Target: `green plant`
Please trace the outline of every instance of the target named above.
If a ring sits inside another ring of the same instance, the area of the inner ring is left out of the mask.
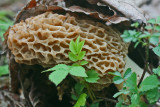
[[[84,60],[83,59],[85,55],[86,52],[84,51],[82,51],[83,46],[85,42],[86,41],[81,41],[80,43],[80,35],[76,40],[74,43],[73,39],[70,43],[69,48],[71,52],[67,53],[69,54],[69,59],[74,62],[71,66],[69,65],[63,64],[59,64],[43,72],[53,71],[53,72],[49,74],[49,78],[56,86],[60,84],[67,76],[69,74],[76,77],[81,77],[80,82],[75,85],[75,93],[71,95],[74,100],[77,100],[77,102],[74,107],[77,107],[84,106],[86,101],[87,96],[89,96],[93,101],[95,98],[94,94],[93,92],[89,86],[88,83],[96,83],[99,78],[98,73],[94,70],[89,70],[86,72],[85,68],[82,66],[88,64],[88,62]],[[87,90],[87,92],[85,92],[85,87]]]
[[[125,30],[123,34],[120,36],[123,38],[124,42],[135,42],[135,47],[139,46],[137,45],[141,43],[142,43],[143,46],[149,45],[149,43],[156,45],[158,45],[160,33],[160,16],[158,17],[156,18],[158,19],[151,19],[146,22],[148,22],[147,26],[140,28],[138,28],[139,24],[137,23],[132,24],[132,26],[137,28],[137,31],[136,29],[132,30]]]
[[[160,45],[158,45],[158,46],[152,49],[156,55],[160,57]],[[158,66],[158,67],[153,69],[153,71],[156,75],[160,76],[160,66]]]
[[[14,23],[6,16],[9,15],[13,16],[13,13],[8,11],[2,11],[1,9],[0,14],[0,38],[3,42],[4,40],[3,35],[10,25],[11,25]],[[2,65],[4,66],[0,66],[0,76],[8,74],[8,65]]]
[[[132,24],[132,27],[136,27],[138,29],[130,30],[126,30],[121,36],[125,42],[135,42],[135,47],[136,49],[137,45],[141,43],[143,47],[144,45],[146,50],[145,61],[145,66],[144,71],[138,84],[137,81],[137,77],[136,73],[132,73],[130,68],[127,69],[123,77],[118,71],[110,73],[108,74],[114,75],[113,82],[116,84],[121,84],[123,81],[123,89],[116,93],[113,97],[115,98],[119,96],[119,101],[116,105],[116,107],[148,107],[148,104],[155,104],[156,102],[160,97],[160,91],[159,87],[160,83],[158,79],[158,76],[160,76],[160,66],[157,68],[153,69],[153,71],[150,71],[148,58],[149,56],[149,47],[152,43],[153,46],[159,45],[157,47],[153,48],[153,52],[154,51],[156,55],[160,56],[160,47],[159,43],[160,31],[160,17],[157,17],[157,19],[150,19],[145,27],[139,28],[139,24],[137,23]],[[152,75],[149,76],[143,80],[144,76],[146,72],[151,72]],[[127,100],[123,97],[121,96],[125,95],[127,96]],[[142,97],[145,100],[141,100]]]
[[[7,17],[8,14],[12,16],[15,15],[11,12],[5,11],[0,11],[0,37],[2,40],[3,42],[4,40],[3,35],[8,28],[9,26],[13,24],[13,21]]]
[[[125,76],[121,76],[121,74],[117,71],[113,73],[108,73],[114,75],[113,81],[115,84],[119,84],[123,82],[124,82],[123,85],[123,89],[116,93],[115,93],[113,97],[115,98],[121,95],[126,95],[129,99],[129,100],[126,104],[125,104],[125,100],[123,99],[118,103],[117,103],[116,107],[120,107],[124,104],[127,105],[128,105],[129,102],[129,107],[147,107],[147,106],[144,102],[140,100],[140,98],[146,96],[146,97],[150,104],[152,104],[156,102],[160,96],[159,95],[158,89],[159,81],[156,75],[152,75],[143,80],[142,83],[141,83],[139,88],[138,89],[137,82],[137,77],[136,73],[132,73],[130,68],[128,69],[127,69],[124,75]]]
[[[0,66],[0,77],[3,75],[5,75],[9,73],[8,70],[8,65],[3,65],[5,66]]]

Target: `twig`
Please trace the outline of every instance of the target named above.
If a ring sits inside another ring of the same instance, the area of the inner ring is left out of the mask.
[[[149,64],[149,70],[150,74],[153,74],[153,70],[152,72],[153,68],[153,65]]]
[[[146,39],[147,45],[146,46],[145,57],[146,57],[144,69],[143,73],[138,84],[138,89],[140,85],[144,78],[146,71],[148,71],[148,66],[149,52],[149,44],[150,46],[149,41],[150,40]]]
[[[144,69],[142,76],[141,77],[139,83],[138,83],[138,89],[145,75],[146,72],[146,69],[145,69],[146,67]],[[146,65],[145,65],[146,66]]]
[[[115,103],[115,104],[119,102],[116,100],[105,97],[106,98],[98,97],[97,98],[103,99],[109,102]],[[122,103],[123,105],[130,106],[128,104]]]
[[[118,101],[113,99],[108,98],[104,97],[106,98],[98,97],[97,98],[103,99],[110,102],[115,103],[115,104],[119,102]]]

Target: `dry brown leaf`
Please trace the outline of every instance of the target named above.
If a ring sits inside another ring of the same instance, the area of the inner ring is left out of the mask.
[[[47,0],[47,3],[42,3],[42,0],[40,0],[36,3],[35,4],[34,0],[30,1],[26,7],[24,7],[22,11],[18,14],[15,23],[20,22],[22,20],[26,20],[24,19],[28,18],[32,16],[35,16],[39,14],[44,13],[46,11],[65,11],[75,13],[83,13],[92,17],[96,19],[102,20],[102,21],[106,22],[107,25],[113,24],[117,24],[125,21],[129,21],[129,19],[125,17],[124,16],[124,15],[115,10],[114,10],[107,5],[103,6],[100,5],[100,6],[94,4],[98,2],[99,4],[98,0],[94,1],[92,0],[86,1],[88,0],[76,1],[77,2],[75,5],[75,0],[65,0],[67,1],[61,0],[52,0],[54,1]],[[85,3],[85,5],[84,6],[81,4]],[[35,8],[34,6],[37,4],[37,5]]]
[[[31,0],[27,7],[27,8],[31,8],[36,7],[36,3],[37,5],[36,0]]]
[[[125,15],[126,18],[129,18],[133,20],[138,20],[139,19],[143,21],[144,22],[146,22],[146,17],[145,19],[144,14],[140,9],[130,2],[126,0],[102,0],[102,1],[105,5],[109,5],[118,11]]]

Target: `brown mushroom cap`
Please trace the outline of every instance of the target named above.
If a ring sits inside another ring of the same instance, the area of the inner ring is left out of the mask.
[[[86,51],[86,55],[84,59],[90,63],[85,66],[88,69],[92,69],[96,70],[101,78],[107,78],[107,72],[117,71],[121,72],[124,70],[125,62],[124,57],[125,59],[128,49],[128,44],[124,43],[120,37],[120,33],[117,30],[110,26],[107,26],[101,23],[94,21],[90,19],[83,19],[79,17],[68,14],[63,15],[57,14],[51,12],[47,12],[37,16],[29,18],[14,25],[9,31],[8,39],[7,43],[9,48],[14,56],[17,63],[21,63],[31,65],[38,64],[44,67],[49,67],[62,63],[69,64],[74,63],[69,60],[68,56],[69,48],[69,44],[71,40],[75,40],[80,34],[81,40],[85,40],[85,44],[82,50]],[[102,84],[107,84],[104,80]]]

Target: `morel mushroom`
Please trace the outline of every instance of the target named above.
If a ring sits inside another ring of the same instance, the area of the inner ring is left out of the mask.
[[[8,41],[8,46],[11,51],[15,57],[15,61],[18,63],[21,63],[29,65],[38,64],[44,67],[49,67],[62,63],[68,64],[73,63],[68,59],[69,45],[70,41],[76,39],[80,34],[81,40],[85,40],[85,44],[83,48],[86,52],[85,60],[89,62],[86,67],[88,69],[95,69],[99,74],[102,79],[103,80],[99,80],[100,84],[108,85],[108,83],[111,83],[111,78],[107,78],[107,73],[115,71],[123,72],[125,64],[124,58],[126,57],[127,52],[128,48],[128,44],[124,43],[120,37],[119,31],[112,27],[103,24],[98,22],[95,22],[88,18],[84,20],[79,17],[81,16],[71,16],[70,14],[62,15],[50,12],[46,12],[46,13],[33,17],[27,19],[16,24],[9,30]]]

